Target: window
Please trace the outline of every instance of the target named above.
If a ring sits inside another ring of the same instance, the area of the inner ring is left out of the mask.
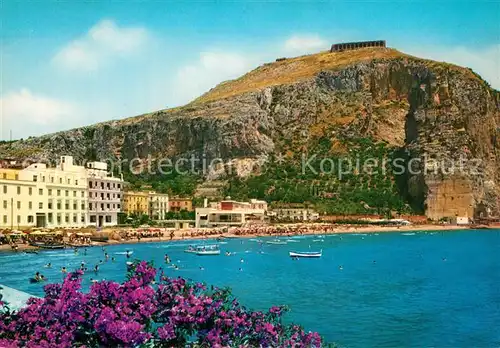
[[[52,189],[48,189],[48,195],[51,196],[52,196]]]
[[[73,217],[73,223],[77,223],[77,214],[74,214]]]
[[[59,178],[59,183],[62,184],[62,178]]]
[[[81,209],[82,211],[85,210],[85,203],[82,203],[81,205]]]
[[[76,197],[77,192],[75,191],[73,191],[73,197]]]
[[[117,198],[120,199],[120,194],[117,194]]]
[[[19,175],[17,174],[15,174],[15,180],[19,180]]]
[[[70,185],[71,181],[68,177],[67,182],[67,184]]]
[[[17,186],[17,194],[20,195],[21,193],[21,187],[19,186]]]
[[[69,207],[69,201],[66,201],[65,204],[65,209],[67,210],[71,209]]]
[[[112,216],[108,215],[106,216],[105,217],[105,222],[107,223],[111,223],[111,217]]]
[[[37,182],[37,176],[35,175],[33,175],[33,181],[36,182]]]
[[[92,203],[89,203],[89,210],[92,210]]]
[[[7,209],[7,200],[4,200],[3,203],[3,208],[6,209]]]
[[[40,188],[39,191],[39,195],[43,195],[43,189]]]
[[[61,194],[61,190],[58,189],[57,192],[57,196],[60,196]]]
[[[61,201],[58,201],[57,204],[57,210],[61,210]]]
[[[32,202],[30,201],[28,205],[28,207],[31,211],[32,207]]]
[[[110,197],[110,194],[108,192],[107,194],[107,198],[109,201]]]
[[[84,198],[85,192],[83,191],[81,191],[81,197]]]
[[[95,215],[91,215],[90,218],[90,222],[92,223],[96,223],[96,216]]]
[[[120,184],[117,184],[117,188],[120,189]]]
[[[110,183],[108,181],[107,185],[107,189],[110,189]]]
[[[78,185],[78,180],[75,180],[75,185]]]
[[[27,223],[31,224],[32,223],[34,222],[34,217],[30,215],[27,217]]]
[[[65,223],[69,223],[69,214],[65,214]]]
[[[42,182],[45,182],[45,176],[42,176]]]
[[[105,204],[101,203],[101,210],[104,210],[104,205]]]
[[[107,209],[111,208],[110,207],[110,204],[107,204]]]
[[[48,223],[52,224],[53,222],[53,213],[48,213]]]
[[[50,180],[51,183],[55,182],[54,181],[54,177],[51,177]]]
[[[117,204],[117,209],[120,209],[120,204]]]
[[[17,201],[17,209],[21,209],[21,201]]]
[[[3,187],[3,193],[6,194],[7,194],[7,187],[5,184]]]
[[[21,222],[21,216],[19,215],[17,215],[17,224],[20,224]]]
[[[61,214],[57,214],[57,224],[60,225],[61,223]]]
[[[39,202],[39,209],[43,209],[43,202]]]
[[[53,205],[52,201],[49,201],[48,204],[48,208],[49,210],[53,209]]]
[[[3,223],[6,224],[7,224],[7,215],[4,215],[3,218]]]
[[[73,205],[73,210],[77,210],[77,202],[75,201]]]
[[[89,188],[92,188],[92,181],[89,181]]]
[[[65,196],[68,197],[69,195],[69,191],[67,190],[65,190]]]

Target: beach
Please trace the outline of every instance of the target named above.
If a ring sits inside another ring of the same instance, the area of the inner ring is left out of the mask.
[[[219,229],[189,229],[175,230],[172,238],[169,237],[170,230],[165,230],[162,236],[158,237],[151,237],[131,238],[127,239],[121,238],[111,238],[106,242],[92,242],[92,246],[98,246],[122,244],[133,244],[159,242],[167,242],[173,240],[188,240],[214,238],[253,238],[267,236],[319,235],[354,233],[386,233],[405,232],[428,231],[437,231],[446,232],[471,229],[471,226],[446,225],[424,224],[416,224],[401,226],[348,225],[324,224],[288,224],[279,226],[279,227],[271,225],[267,226],[239,228],[224,232]],[[107,228],[100,232],[95,232],[95,235],[115,235],[131,229],[123,228]],[[25,243],[18,243],[18,251],[38,250],[38,248]],[[12,251],[11,245],[3,244],[0,247],[0,251]]]

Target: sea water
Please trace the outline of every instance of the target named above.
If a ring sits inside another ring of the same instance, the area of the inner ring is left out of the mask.
[[[266,239],[228,239],[220,256],[199,256],[182,252],[188,245],[203,243],[199,241],[183,241],[109,246],[105,248],[110,257],[107,262],[101,247],[88,248],[86,256],[81,248],[76,255],[73,250],[42,251],[38,255],[6,252],[0,254],[0,283],[37,296],[43,296],[43,284],[30,284],[29,280],[38,270],[52,282],[60,282],[64,276],[60,270],[63,266],[70,270],[77,269],[84,260],[89,270],[99,263],[99,272],[88,271],[84,276],[83,287],[88,290],[91,278],[124,281],[127,261],[134,259],[152,260],[156,267],[162,267],[167,275],[185,277],[219,286],[229,286],[243,305],[256,310],[267,310],[271,305],[286,304],[292,310],[284,316],[286,321],[300,324],[308,330],[318,331],[330,342],[334,342],[343,347],[420,347],[428,346],[445,347],[492,347],[500,344],[500,230],[435,232],[326,235],[321,243],[316,236],[295,238],[286,245],[270,245],[265,243]],[[322,258],[293,260],[288,255],[288,251],[312,251],[323,250]],[[169,268],[163,260],[166,253],[180,269]],[[131,258],[126,258],[126,250],[134,251]],[[43,268],[49,261],[53,268]],[[231,256],[223,255],[226,250],[232,252]]]

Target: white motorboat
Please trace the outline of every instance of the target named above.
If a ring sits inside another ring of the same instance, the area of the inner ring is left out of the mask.
[[[322,250],[318,251],[308,252],[296,252],[290,251],[289,253],[290,257],[295,258],[320,258],[322,255]]]
[[[278,239],[274,239],[276,240],[266,241],[266,244],[277,245],[286,245],[287,243],[288,242],[284,241]]]
[[[220,255],[220,250],[219,245],[214,244],[216,245],[207,245],[189,246],[184,252],[188,253],[192,253],[201,256]]]

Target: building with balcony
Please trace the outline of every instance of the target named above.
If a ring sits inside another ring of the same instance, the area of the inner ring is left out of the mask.
[[[61,156],[59,164],[55,167],[49,167],[44,163],[34,163],[21,170],[14,170],[2,169],[0,176],[2,181],[0,211],[0,226],[10,228],[49,227],[85,227],[88,219],[86,202],[87,198],[86,172],[83,166],[74,165],[72,156]],[[11,212],[6,211],[5,207]]]
[[[155,192],[151,190],[148,194],[148,198],[149,210],[148,214],[151,219],[158,220],[165,220],[167,214],[169,210],[169,198],[168,194],[164,194]]]
[[[295,204],[291,203],[289,204],[283,204],[276,206],[270,211],[268,213],[271,219],[279,221],[293,222],[294,221],[313,221],[319,219],[319,214],[313,209],[303,204]]]
[[[219,202],[213,202],[209,204],[206,200],[203,208],[196,208],[195,213],[195,225],[197,228],[204,227],[221,227],[240,226],[251,223],[264,223],[267,215],[267,202],[255,199],[251,199],[250,202],[240,202],[232,200],[229,196],[226,199]]]
[[[100,227],[116,225],[118,220],[118,213],[122,211],[123,191],[123,182],[122,178],[115,177],[108,172],[107,164],[103,162],[89,162],[86,167],[88,177],[87,181],[89,198],[88,196],[89,225]]]
[[[143,215],[141,214],[149,215],[149,196],[147,192],[137,191],[124,191],[123,207],[123,211],[127,214],[136,214]]]
[[[188,198],[183,198],[175,197],[169,199],[169,211],[178,212],[183,210],[188,211],[193,211],[193,209],[192,200]]]

